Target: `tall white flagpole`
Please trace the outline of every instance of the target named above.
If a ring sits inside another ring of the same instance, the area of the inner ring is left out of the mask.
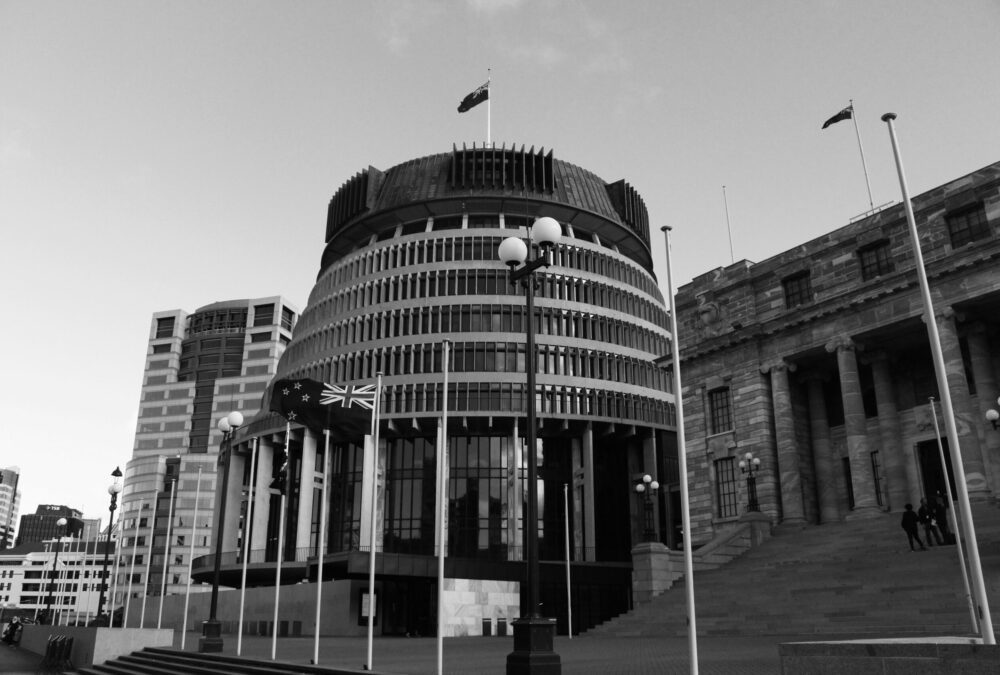
[[[135,518],[135,524],[133,532],[133,549],[129,575],[129,581],[128,594],[126,598],[123,619],[123,628],[127,626],[128,617],[132,593],[131,591],[133,582],[139,525],[143,508],[143,504],[141,501],[138,506],[138,512]]]
[[[316,666],[319,662],[319,653],[322,597],[323,571],[323,566],[326,549],[326,542],[325,537],[327,525],[328,493],[330,458],[330,428],[324,428],[324,448],[322,472],[323,480],[321,491],[320,522],[318,542],[317,561],[316,600],[315,621],[314,650],[312,663]]]
[[[569,513],[568,484],[564,483],[564,519],[565,541],[565,574],[566,578],[568,639],[572,640],[572,605],[571,582],[570,547]]]
[[[972,597],[959,529],[953,521],[947,524],[955,534],[956,540],[956,547],[963,579],[964,589],[969,609],[973,634],[977,633],[979,628],[975,610],[975,603]],[[945,474],[945,485],[949,505],[954,503],[950,483],[947,476],[947,466],[936,413],[935,398],[929,396],[929,401],[939,454],[939,459],[942,469]],[[948,516],[951,516],[953,509],[948,509]]]
[[[146,569],[144,577],[143,592],[143,599],[140,618],[140,629],[144,628],[144,620],[148,595],[148,588],[151,571],[151,566],[153,542],[155,531],[156,514],[158,507],[158,493],[154,497],[153,508],[150,523],[150,528],[149,539],[146,558]]]
[[[243,622],[245,603],[246,581],[250,541],[252,537],[254,504],[256,497],[256,461],[259,448],[259,438],[255,438],[251,458],[250,481],[248,496],[248,505],[244,529],[244,545],[240,594],[240,603],[236,654],[240,657],[242,646]]]
[[[491,73],[491,69],[488,69],[487,94],[487,147],[492,147],[491,142],[491,104],[492,100]]]
[[[448,426],[448,381],[450,358],[450,340],[444,339],[443,344],[443,374],[442,425],[440,436],[440,444],[437,455],[437,478],[438,554],[437,587],[438,620],[437,624],[437,675],[443,675],[443,644],[445,621],[444,582],[444,569],[447,550],[446,531],[448,496],[447,474]]]
[[[861,139],[856,112],[853,105],[853,99],[850,99],[851,115],[855,127],[865,178],[871,212],[874,208],[868,170]]]
[[[189,559],[184,607],[183,618],[183,625],[181,635],[181,650],[185,649],[185,639],[187,628],[187,620],[192,581],[193,564],[197,522],[200,496],[200,490],[202,474],[202,467],[199,465],[196,489],[196,497],[194,507],[194,513],[191,528],[189,551]]]
[[[119,569],[120,569],[121,551],[120,544],[122,540],[121,523],[122,519],[120,514],[118,519],[119,529],[119,534],[115,544],[115,564],[113,567],[113,579],[111,587],[111,610],[109,613],[109,627],[113,627],[114,605],[117,593]]]
[[[678,455],[678,465],[680,476],[681,502],[684,554],[685,585],[690,659],[690,674],[695,675],[699,672],[693,572],[693,555],[691,539],[690,513],[684,416],[683,409],[683,394],[680,370],[680,357],[676,308],[672,276],[670,237],[671,226],[664,226],[660,228],[665,234],[667,271],[666,276],[669,304],[673,373]]]
[[[279,617],[280,584],[282,563],[284,555],[284,533],[286,514],[286,495],[291,477],[287,472],[280,490],[281,494],[279,510],[279,527],[274,604],[271,655],[272,661],[276,659],[276,645]],[[285,451],[285,460],[290,470],[291,462],[291,431],[290,422],[286,422]]]
[[[381,394],[382,373],[378,372],[373,409],[371,433],[372,443],[372,457],[371,496],[369,523],[370,550],[369,555],[369,596],[367,638],[367,660],[366,670],[372,671],[372,664],[374,617],[377,605],[375,589],[376,533],[376,520],[378,485],[379,421]]]
[[[165,596],[165,589],[168,572],[169,557],[171,548],[172,526],[173,513],[175,501],[177,478],[175,476],[171,483],[171,494],[168,515],[167,533],[166,537],[162,580],[157,624],[157,629],[161,629],[163,608]]]
[[[925,317],[942,406],[953,470],[968,550],[973,588],[977,600],[980,623],[980,633],[984,644],[992,645],[996,643],[985,586],[975,530],[972,522],[971,509],[952,402],[938,329],[913,211],[893,123],[896,118],[896,113],[885,113],[881,119],[887,124],[893,149],[901,190],[925,312]]]
[[[735,258],[730,217],[727,194],[725,184],[722,188],[723,193],[727,227],[731,257],[731,264],[735,263]]]

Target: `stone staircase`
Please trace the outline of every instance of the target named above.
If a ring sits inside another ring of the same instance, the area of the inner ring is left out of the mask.
[[[359,675],[364,672],[370,674],[376,671],[334,668],[251,659],[224,655],[201,654],[163,648],[147,648],[97,665],[76,668],[72,673],[83,675],[217,675],[221,673],[232,675]]]
[[[900,513],[891,513],[872,519],[793,529],[777,528],[770,539],[717,569],[695,569],[694,578],[697,634],[702,635],[804,635],[845,636],[961,635],[972,634],[972,622],[955,546],[933,547],[926,552],[910,553],[905,534],[899,525]],[[682,636],[687,634],[684,582],[679,579],[670,590],[587,633],[596,636]],[[1000,508],[978,503],[972,510],[994,629],[1000,628]]]

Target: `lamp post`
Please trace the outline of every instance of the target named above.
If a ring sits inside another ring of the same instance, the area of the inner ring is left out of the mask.
[[[57,572],[58,557],[60,550],[62,537],[64,533],[64,529],[68,521],[62,517],[55,521],[59,531],[53,564],[48,587],[48,593],[45,614],[47,621],[52,625],[51,614],[51,608],[53,600],[53,594],[54,582]]]
[[[509,280],[512,285],[521,284],[525,291],[527,317],[526,324],[526,373],[527,385],[526,400],[527,420],[526,439],[527,485],[528,491],[524,533],[526,562],[525,584],[522,588],[522,616],[513,622],[514,651],[507,656],[506,675],[562,673],[560,658],[553,650],[555,627],[555,619],[541,617],[539,609],[538,520],[536,385],[536,369],[534,312],[535,272],[552,264],[553,248],[561,236],[561,226],[553,217],[543,217],[536,220],[531,227],[531,240],[541,254],[529,260],[529,248],[522,238],[510,237],[501,242],[498,248],[498,256],[509,268]]]
[[[102,615],[107,583],[107,574],[114,517],[114,513],[117,507],[117,498],[122,489],[120,481],[122,474],[118,466],[111,474],[114,480],[107,488],[110,498],[109,512],[110,512],[103,565],[96,621],[98,625],[111,625],[111,619],[110,615],[106,618]]]
[[[214,558],[214,567],[209,619],[203,622],[203,631],[199,643],[198,651],[202,653],[211,652],[222,652],[223,640],[221,634],[221,623],[217,618],[218,595],[220,579],[221,559],[228,487],[230,456],[232,449],[232,437],[245,420],[239,411],[233,411],[218,421],[217,427],[223,434],[220,450],[219,465],[222,472],[222,482],[221,491],[216,491],[216,499],[219,505],[218,520],[215,524],[216,530],[216,542]]]
[[[998,421],[1000,421],[1000,412],[996,409],[990,408],[985,414],[986,420],[990,422],[994,430],[998,430]],[[996,402],[999,407],[1000,405],[1000,398],[998,398]]]
[[[654,524],[654,499],[658,492],[659,485],[658,481],[653,480],[649,474],[644,474],[641,479],[636,482],[634,489],[636,493],[644,498],[644,541],[648,542],[652,542],[656,541],[656,534]]]
[[[759,471],[761,460],[755,456],[749,450],[739,462],[740,472],[747,475],[746,479],[748,496],[748,512],[759,512],[759,506],[757,498],[755,472]]]

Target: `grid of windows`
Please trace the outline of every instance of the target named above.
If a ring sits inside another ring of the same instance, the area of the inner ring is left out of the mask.
[[[868,281],[891,272],[893,268],[890,256],[890,251],[889,242],[885,241],[880,241],[859,249],[858,254],[861,267],[861,271],[863,280]]]
[[[734,517],[738,515],[738,485],[735,468],[736,460],[732,457],[716,459],[714,463],[716,482],[716,493],[717,515],[721,518]]]
[[[172,337],[175,323],[174,317],[157,318],[156,338],[165,338]]]
[[[716,434],[728,431],[732,429],[732,413],[730,392],[729,388],[720,388],[708,392],[709,418],[709,426],[711,434]]]
[[[990,234],[990,230],[983,205],[979,203],[976,207],[948,215],[946,219],[952,246],[958,248],[971,242],[987,238]]]
[[[274,304],[266,304],[264,305],[258,305],[254,306],[254,320],[253,327],[259,327],[273,324],[274,314]]]
[[[812,298],[810,275],[808,271],[804,271],[785,278],[782,282],[786,308],[792,308],[810,302]]]

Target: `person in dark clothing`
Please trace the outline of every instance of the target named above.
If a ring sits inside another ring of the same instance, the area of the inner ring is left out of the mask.
[[[921,551],[927,550],[920,538],[918,530],[919,522],[919,517],[913,510],[912,504],[907,503],[901,520],[901,526],[907,534],[908,540],[911,550],[911,552],[915,550],[913,544],[915,540],[920,546]]]
[[[926,499],[922,498],[917,513],[919,522],[923,528],[925,536],[927,540],[927,546],[933,546],[935,539],[939,546],[944,544],[936,518],[934,508],[929,505]]]
[[[938,492],[931,505],[932,512],[944,539],[947,544],[954,544],[954,538],[950,530],[948,518],[948,502],[944,495]]]

